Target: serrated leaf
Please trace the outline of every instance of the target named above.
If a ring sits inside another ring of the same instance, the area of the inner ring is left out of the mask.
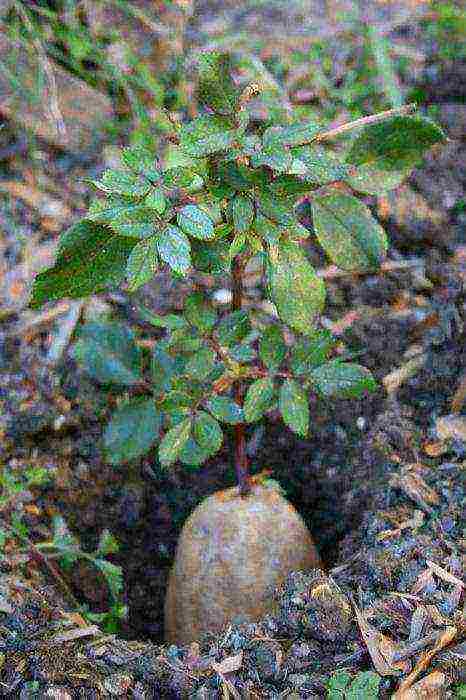
[[[162,179],[165,186],[169,188],[181,188],[187,192],[194,192],[203,188],[203,179],[196,173],[184,167],[178,167],[176,168],[172,168],[165,170],[162,174]]]
[[[271,406],[271,402],[274,394],[274,388],[272,379],[268,377],[257,380],[250,385],[246,394],[243,407],[244,417],[247,422],[257,422]]]
[[[223,432],[217,420],[207,413],[203,411],[199,411],[196,415],[193,426],[193,436],[200,447],[208,452],[210,456],[215,454],[221,447],[223,440]]]
[[[298,339],[291,352],[290,361],[290,367],[294,375],[300,376],[309,374],[315,367],[324,363],[327,359],[335,343],[333,336],[327,329],[316,330],[311,337]]]
[[[268,183],[268,178],[266,173],[260,170],[254,170],[247,166],[232,161],[220,163],[218,167],[218,177],[220,183],[225,183],[230,186],[235,190],[244,191],[248,190],[257,185],[267,187]]]
[[[229,255],[229,244],[227,240],[222,239],[213,241],[208,243],[204,243],[193,241],[192,248],[193,264],[196,270],[216,275],[228,274],[230,272],[231,262]]]
[[[177,227],[169,224],[157,237],[157,249],[160,256],[170,267],[173,271],[185,275],[191,266],[190,248],[191,249],[189,240],[183,232]]]
[[[215,51],[200,53],[198,66],[199,80],[198,94],[200,103],[209,107],[220,114],[228,115],[234,113],[237,107],[240,91],[235,85],[231,77],[231,59],[228,54]]]
[[[336,397],[341,398],[346,398],[359,397],[365,391],[373,391],[378,387],[370,371],[366,368],[358,364],[342,362],[338,360],[332,360],[321,365],[313,370],[310,375],[311,380],[317,392],[322,396],[326,398]]]
[[[237,130],[233,122],[225,117],[214,115],[205,115],[196,118],[188,124],[183,126],[179,132],[180,144],[183,150],[189,155],[196,157],[202,157],[214,153],[228,149],[233,144],[237,137]]]
[[[190,417],[183,420],[168,431],[162,440],[159,447],[159,458],[161,465],[165,467],[174,463],[178,458],[181,451],[186,444],[190,436],[192,423],[192,419]]]
[[[134,335],[131,330],[122,324],[114,323],[88,323],[81,328],[79,339],[74,348],[74,355],[88,373],[95,379],[103,383],[111,383],[129,386],[136,384],[142,380],[141,369],[142,357],[140,348],[136,345]]]
[[[232,215],[234,228],[239,233],[245,233],[249,230],[253,223],[254,217],[254,206],[252,201],[250,198],[243,195],[236,195],[232,202]]]
[[[192,205],[186,205],[177,213],[177,221],[180,228],[187,234],[201,240],[208,240],[215,237],[213,220],[203,211],[198,206]]]
[[[197,328],[203,333],[210,331],[215,325],[217,318],[217,312],[206,300],[201,292],[193,292],[187,296],[184,302],[184,316],[189,323]]]
[[[264,132],[263,141],[265,145],[280,144],[284,146],[296,146],[312,139],[321,131],[321,126],[312,122],[306,122],[304,123],[299,123],[287,126],[274,126],[270,127]]]
[[[304,146],[293,150],[294,155],[304,164],[306,170],[302,174],[302,179],[314,185],[324,185],[331,182],[344,180],[349,173],[351,167],[346,164],[339,161],[336,156],[329,151],[319,146]]]
[[[117,286],[122,282],[125,276],[127,260],[136,241],[120,236],[107,226],[83,220],[67,230],[60,240],[54,266],[38,274],[35,278],[30,305],[33,309],[39,308],[45,302],[65,298],[63,297],[77,298],[104,291]]]
[[[403,170],[410,166],[415,166],[422,157],[425,152],[435,144],[447,140],[441,128],[428,118],[419,116],[396,116],[391,119],[366,126],[353,143],[346,160],[355,165],[372,165],[381,170]]]
[[[220,343],[224,346],[228,346],[242,341],[251,329],[248,312],[243,310],[239,310],[229,314],[222,319],[217,330]]]
[[[92,181],[97,188],[107,193],[125,195],[133,197],[141,197],[148,193],[151,185],[148,181],[139,175],[129,171],[123,171],[108,169],[103,174],[100,180],[96,181]]]
[[[279,408],[283,419],[287,426],[294,432],[303,437],[307,435],[309,427],[309,409],[308,400],[300,385],[294,380],[287,378],[280,388],[279,401]]]
[[[323,281],[316,273],[299,247],[291,243],[281,244],[276,253],[276,257],[268,266],[268,274],[271,297],[277,308],[278,313],[281,319],[292,328],[304,334],[311,333],[316,317],[323,310],[325,299],[325,287]]]
[[[154,209],[158,214],[162,214],[165,210],[167,205],[167,200],[161,187],[155,188],[145,197],[144,202],[144,206],[150,209]]]
[[[208,410],[220,421],[233,425],[234,425],[244,422],[244,417],[242,408],[230,398],[222,396],[213,396],[207,403]]]
[[[159,437],[161,425],[161,415],[155,407],[154,400],[150,399],[136,399],[117,409],[114,413],[104,432],[104,446],[109,464],[121,464],[135,459],[148,452]]]
[[[122,160],[125,165],[136,173],[143,175],[152,182],[157,182],[160,177],[160,173],[157,168],[157,161],[156,157],[153,153],[143,146],[131,146],[122,150]]]
[[[215,367],[215,361],[216,357],[215,352],[207,348],[201,348],[187,363],[185,369],[185,374],[197,381],[202,381],[206,379]]]
[[[128,291],[133,292],[151,280],[158,268],[157,243],[155,238],[150,238],[138,242],[131,252],[128,259],[126,269],[126,274],[128,282]]]
[[[172,387],[172,379],[175,372],[175,364],[173,358],[162,348],[158,345],[155,345],[152,355],[151,364],[151,372],[153,389],[156,394],[169,392]]]
[[[312,198],[312,205],[314,229],[320,244],[332,261],[342,269],[352,271],[370,271],[378,268],[386,255],[388,244],[386,233],[377,221],[373,217],[369,209],[357,199],[349,195],[337,193]]]
[[[261,360],[266,367],[272,370],[276,370],[285,358],[287,350],[282,331],[277,325],[270,325],[265,328],[262,334],[259,345],[259,355]]]

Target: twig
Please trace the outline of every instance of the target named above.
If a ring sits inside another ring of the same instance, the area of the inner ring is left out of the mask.
[[[420,258],[414,258],[410,260],[390,261],[383,262],[378,269],[373,271],[348,271],[340,269],[335,266],[331,266],[317,270],[317,275],[324,279],[333,279],[353,275],[370,275],[388,272],[393,272],[401,270],[407,270],[425,266],[425,262]]]
[[[416,104],[413,103],[385,111],[349,122],[323,133],[318,134],[311,139],[305,140],[295,145],[305,145],[335,138],[346,132],[360,127],[382,122],[395,116],[400,116],[412,114],[417,108]]]
[[[438,632],[434,632],[418,640],[412,642],[402,649],[394,652],[393,659],[394,661],[398,661],[409,658],[430,644],[436,642],[438,636]]]

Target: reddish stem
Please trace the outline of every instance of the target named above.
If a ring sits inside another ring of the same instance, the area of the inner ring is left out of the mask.
[[[245,496],[249,494],[251,490],[248,461],[246,449],[246,444],[245,423],[240,423],[235,426],[235,467],[240,495]],[[233,289],[232,310],[235,311],[242,309],[244,263],[239,256],[234,258],[232,265],[232,283]],[[241,406],[243,405],[243,384],[242,380],[236,380],[234,390],[235,401]]]

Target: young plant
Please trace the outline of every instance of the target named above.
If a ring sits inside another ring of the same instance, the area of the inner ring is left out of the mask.
[[[415,115],[413,105],[381,113],[329,130],[314,122],[277,124],[265,129],[250,119],[249,103],[261,89],[255,84],[241,89],[231,76],[231,59],[218,51],[200,55],[198,97],[204,113],[187,124],[173,124],[170,146],[162,161],[141,147],[122,150],[123,170],[107,170],[94,185],[104,196],[91,202],[88,214],[61,237],[54,266],[36,276],[31,304],[34,309],[48,301],[103,292],[124,283],[129,294],[150,281],[157,272],[166,266],[176,278],[198,273],[231,277],[231,307],[225,315],[218,312],[201,286],[186,297],[182,314],[161,316],[144,311],[146,319],[167,331],[152,352],[150,371],[144,374],[142,353],[129,330],[117,324],[89,324],[83,328],[76,353],[99,381],[134,390],[139,394],[119,406],[105,432],[106,453],[114,464],[137,458],[157,445],[159,465],[167,467],[178,461],[196,468],[220,450],[228,427],[234,432],[236,474],[242,496],[251,490],[245,431],[277,407],[286,425],[299,436],[306,436],[309,428],[309,398],[313,393],[325,399],[358,396],[376,386],[367,368],[331,355],[334,344],[331,334],[317,327],[325,302],[325,284],[308,260],[306,249],[319,243],[332,262],[346,271],[377,271],[388,249],[385,232],[356,193],[380,194],[398,185],[420,161],[425,150],[446,139],[440,128],[427,118]],[[268,297],[275,307],[277,316],[271,322],[262,309],[245,305],[244,272],[253,257],[264,267]],[[338,159],[326,144],[350,132],[356,134],[344,156]],[[305,198],[312,205],[313,230],[302,225],[295,207]]]

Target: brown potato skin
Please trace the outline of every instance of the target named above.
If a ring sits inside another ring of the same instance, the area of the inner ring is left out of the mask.
[[[273,592],[291,570],[308,570],[321,567],[320,559],[310,534],[301,517],[293,507],[275,488],[255,483],[247,497],[240,497],[237,486],[218,492],[207,498],[196,508],[185,523],[178,544],[174,564],[170,574],[165,604],[165,638],[168,643],[187,644],[198,639],[202,630],[220,632],[237,615],[242,615],[251,622],[256,621],[271,608]]]

